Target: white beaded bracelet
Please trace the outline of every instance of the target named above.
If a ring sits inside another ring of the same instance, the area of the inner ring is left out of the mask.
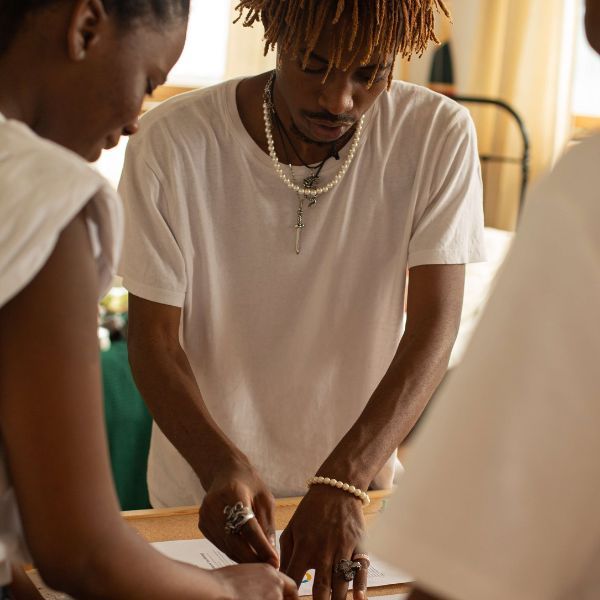
[[[362,501],[363,505],[366,506],[370,504],[371,500],[367,493],[354,486],[332,478],[320,476],[315,476],[308,479],[307,483],[308,487],[317,484],[330,485],[355,496]]]

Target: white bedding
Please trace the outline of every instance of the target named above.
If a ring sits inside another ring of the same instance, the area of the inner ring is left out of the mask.
[[[513,232],[490,228],[485,228],[485,241],[488,260],[482,263],[467,264],[466,271],[465,292],[460,329],[450,360],[450,367],[454,366],[460,361],[491,291],[495,277],[506,256],[514,236]]]

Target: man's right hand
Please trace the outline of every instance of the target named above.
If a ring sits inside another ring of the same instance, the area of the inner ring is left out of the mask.
[[[199,528],[203,535],[233,560],[239,563],[252,563],[261,562],[268,563],[277,569],[279,568],[279,558],[275,546],[275,506],[273,496],[258,473],[245,458],[236,459],[232,465],[219,469],[208,487],[206,496],[200,509]],[[238,533],[226,533],[224,508],[239,502],[252,509],[256,517],[247,522]]]
[[[285,575],[267,565],[252,564],[254,565],[239,565],[220,569],[213,572],[222,581],[227,600],[298,600],[298,593],[295,583]]]

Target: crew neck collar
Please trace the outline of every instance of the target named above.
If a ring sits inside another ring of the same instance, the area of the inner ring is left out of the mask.
[[[237,85],[245,78],[241,77],[229,81],[224,90],[226,96],[225,98],[226,112],[233,130],[242,148],[265,168],[269,170],[273,169],[272,160],[268,154],[264,152],[248,132],[241,119],[236,100],[236,93]],[[331,159],[326,162],[321,172],[322,176],[327,177],[336,172],[349,151],[352,137],[339,151],[340,161]],[[367,111],[360,147],[364,147],[372,124],[379,109],[379,102],[377,102]],[[310,170],[303,166],[295,166],[299,173],[310,173]],[[280,164],[287,167],[286,163],[282,163],[280,158]]]

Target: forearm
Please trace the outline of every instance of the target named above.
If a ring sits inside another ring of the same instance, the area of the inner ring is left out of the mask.
[[[130,340],[129,347],[130,362],[135,381],[154,419],[163,432],[194,469],[206,490],[215,475],[215,470],[232,461],[245,460],[245,457],[214,421],[204,401],[185,353],[178,343],[169,343],[162,339],[158,344],[153,340]]]
[[[321,470],[330,477],[345,478],[362,489],[367,489],[374,477],[412,429],[441,381],[447,369],[450,353],[456,337],[457,323],[433,317],[429,322],[418,322],[413,328],[409,323],[392,363],[359,418],[325,462]]]
[[[83,542],[79,548],[73,548],[71,558],[62,562],[62,568],[39,569],[50,586],[82,600],[94,600],[104,598],[115,600],[160,600],[164,598],[220,600],[225,596],[219,578],[207,571],[167,559],[156,551],[124,523],[120,521],[118,525],[109,526],[103,535]]]
[[[446,372],[450,355],[459,327],[464,289],[465,265],[425,265],[411,269],[409,275],[406,329],[392,362],[359,418],[322,466],[322,472],[337,479],[348,480],[362,489],[367,489],[374,477],[412,429]]]
[[[453,337],[453,327],[444,335],[440,335],[443,328],[436,322],[427,327],[408,327],[390,367],[359,418],[320,468],[318,474],[367,490],[374,477],[415,423],[445,372]],[[299,582],[307,569],[316,564],[315,580],[332,571],[341,556],[352,557],[354,552],[362,552],[361,547],[365,525],[360,500],[326,486],[313,486],[302,501],[281,540],[282,562],[285,571]]]

